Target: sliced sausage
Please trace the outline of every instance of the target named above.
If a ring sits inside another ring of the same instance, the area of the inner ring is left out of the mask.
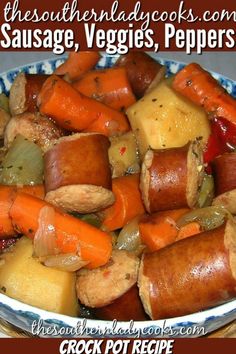
[[[230,213],[235,214],[236,214],[236,189],[234,189],[232,190],[221,194],[215,198],[214,199],[212,203],[213,206],[218,205],[219,205],[227,209]]]
[[[54,122],[38,113],[30,113],[26,112],[19,115],[12,117],[7,126],[5,131],[4,142],[5,146],[8,148],[18,134],[22,135],[29,140],[39,145],[42,149],[44,151],[51,145],[54,140],[56,140],[65,134],[65,131],[57,127]]]
[[[10,89],[9,104],[11,114],[14,115],[20,114],[27,111],[32,112],[38,111],[37,106],[37,97],[40,90],[43,84],[49,75],[43,74],[28,74],[21,71],[16,77]]]
[[[215,191],[216,195],[219,195],[232,190],[236,188],[236,153],[231,152],[233,153],[225,153],[215,158],[212,163],[215,185]]]
[[[236,225],[233,220],[229,220],[225,224],[218,228],[177,242],[156,252],[144,254],[141,263],[139,274],[139,289],[142,302],[146,311],[152,319],[159,319],[185,315],[206,309],[212,306],[216,306],[236,296]]]
[[[129,320],[140,321],[149,319],[145,312],[141,301],[139,295],[137,284],[135,284],[124,294],[110,304],[103,307],[96,308],[92,311],[97,318],[105,320],[113,320],[115,319],[119,321],[131,321]]]
[[[46,199],[47,201],[68,211],[75,211],[81,213],[88,213],[98,211],[114,203],[114,197],[111,188],[111,173],[108,156],[108,149],[110,145],[109,139],[103,135],[94,133],[81,133],[66,137],[61,138],[46,152],[44,157],[45,167],[45,173]]]
[[[165,73],[165,69],[163,72],[163,66],[156,61],[154,59],[144,52],[135,51],[129,52],[130,53],[120,56],[115,65],[119,67],[125,67],[127,71],[128,78],[130,82],[133,91],[137,98],[141,98],[145,93],[154,79],[160,79],[157,77],[158,73],[161,78]]]
[[[122,250],[114,250],[110,261],[104,266],[91,270],[81,269],[78,273],[76,286],[78,298],[83,305],[93,308],[98,307],[102,307],[110,304],[127,292],[131,287],[135,285],[137,281],[139,262],[139,258],[132,253]]]
[[[151,213],[158,211],[176,209],[187,207],[193,208],[197,201],[200,186],[203,179],[203,165],[202,150],[198,141],[195,141],[184,146],[184,147],[161,150],[148,150],[144,158],[142,166],[141,180],[140,184],[144,203],[147,211]]]
[[[216,197],[213,201],[213,205],[221,205],[228,209],[231,213],[236,214],[236,153],[231,153],[225,153],[215,158],[212,164],[215,186],[215,191]]]

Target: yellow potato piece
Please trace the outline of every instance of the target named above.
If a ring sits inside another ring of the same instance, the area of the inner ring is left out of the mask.
[[[9,252],[1,255],[0,268],[0,291],[13,298],[28,304],[39,308],[57,313],[73,316],[77,316],[79,311],[75,287],[75,274],[58,270],[44,266],[37,259],[32,257],[33,249],[32,241],[26,237],[22,237],[15,245],[12,252]]]
[[[201,109],[177,93],[171,88],[169,80],[163,80],[158,86],[133,105],[128,108],[127,113],[132,129],[136,136],[141,156],[143,156],[149,147],[156,149],[162,149],[183,146],[190,141],[201,136],[203,142],[206,142],[210,133],[210,126],[205,112]]]

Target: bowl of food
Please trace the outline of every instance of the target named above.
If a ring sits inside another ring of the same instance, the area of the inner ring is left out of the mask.
[[[0,318],[34,335],[43,336],[97,337],[101,336],[152,337],[196,337],[204,335],[236,319],[236,226],[234,222],[236,190],[235,167],[236,123],[235,82],[218,74],[207,72],[195,63],[186,65],[136,51],[120,57],[93,52],[71,53],[66,61],[55,59],[39,62],[11,70],[1,75],[0,117],[1,121],[0,232]]]

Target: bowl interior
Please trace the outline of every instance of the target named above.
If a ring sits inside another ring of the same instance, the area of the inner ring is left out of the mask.
[[[88,320],[61,315],[45,311],[20,302],[10,298],[3,294],[0,294],[0,317],[26,331],[43,336],[51,336],[70,337],[87,336],[98,337],[106,335],[117,337],[180,337],[197,337],[216,329],[228,323],[236,318],[236,299],[220,306],[197,313],[181,317],[155,321],[126,322],[122,322],[94,320]],[[11,86],[17,74],[21,71],[28,73],[43,73],[50,74],[64,59],[59,59],[55,58],[37,62],[10,70],[0,75],[0,91],[8,94]],[[185,64],[177,61],[160,58],[155,54],[151,53],[152,56],[162,64],[166,65],[168,75],[174,74],[182,68]],[[229,93],[236,97],[236,84],[234,81],[216,73],[211,73],[222,85]],[[99,68],[111,67],[118,57],[103,54],[97,66]]]

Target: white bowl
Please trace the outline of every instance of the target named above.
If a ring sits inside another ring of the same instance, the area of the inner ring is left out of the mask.
[[[0,317],[12,324],[22,329],[43,337],[105,337],[103,336],[121,337],[198,337],[210,332],[236,319],[236,299],[214,308],[204,311],[185,316],[162,320],[133,322],[126,322],[104,321],[70,317],[42,310],[17,301],[3,294],[0,294]],[[54,70],[62,61],[61,59],[51,59],[38,62],[10,70],[0,75],[0,92],[8,92],[15,77],[19,71],[23,71],[31,73],[52,73]],[[215,78],[234,96],[236,96],[236,83],[233,81],[217,73],[212,73]],[[173,60],[165,60],[153,55],[161,64],[165,64],[168,70],[168,74],[174,74],[184,66],[184,64]],[[110,67],[118,57],[103,55],[97,67]]]

